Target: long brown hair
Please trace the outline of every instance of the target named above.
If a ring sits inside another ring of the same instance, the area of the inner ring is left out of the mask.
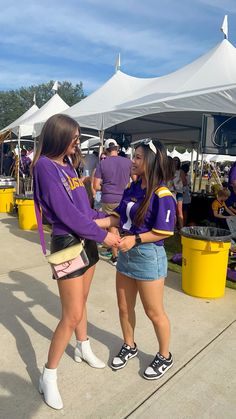
[[[38,147],[31,166],[31,170],[32,170],[40,156],[42,155],[46,156],[51,159],[61,156],[65,153],[72,140],[75,133],[78,128],[80,134],[80,127],[78,123],[73,119],[67,115],[59,114],[55,114],[48,119],[44,125],[40,137]],[[82,157],[79,147],[75,154],[71,156],[72,163],[75,168],[79,167]]]
[[[144,153],[144,171],[147,184],[145,197],[142,203],[136,213],[134,221],[137,226],[140,226],[144,221],[145,216],[150,202],[151,197],[153,193],[162,183],[166,183],[168,179],[168,162],[166,150],[161,142],[157,140],[152,140],[153,143],[156,149],[156,154],[152,151],[147,142],[143,142],[139,143],[135,149],[141,147]]]

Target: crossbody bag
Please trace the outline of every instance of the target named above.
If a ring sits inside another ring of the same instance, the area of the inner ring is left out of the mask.
[[[40,204],[35,196],[34,204],[35,202],[35,210],[39,233],[42,250],[45,256],[47,261],[50,265],[55,278],[58,279],[65,277],[65,276],[74,272],[89,265],[89,260],[87,256],[86,252],[84,248],[84,241],[82,240],[78,243],[49,255],[47,255],[45,240],[42,222],[42,218],[40,210]],[[62,168],[62,172],[54,162],[50,160],[56,168],[59,175],[61,181],[66,191],[73,203],[74,203],[72,193],[68,182],[66,178],[66,174]]]

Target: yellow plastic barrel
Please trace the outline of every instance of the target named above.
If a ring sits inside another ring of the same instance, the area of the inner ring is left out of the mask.
[[[20,229],[27,230],[33,230],[37,229],[37,223],[33,199],[18,199],[17,198],[16,203],[18,206],[18,215],[19,225]]]
[[[13,211],[14,203],[13,192],[14,194],[15,190],[14,188],[1,188],[0,191],[0,213],[8,213]]]
[[[214,237],[214,241],[210,241],[210,239],[204,240],[182,236],[181,240],[183,248],[182,253],[182,288],[184,292],[191,296],[203,298],[219,298],[223,296],[225,291],[227,267],[230,244],[230,232],[225,232],[226,236],[218,239],[223,241],[215,241],[218,238]],[[227,231],[225,230],[217,229],[220,231]]]

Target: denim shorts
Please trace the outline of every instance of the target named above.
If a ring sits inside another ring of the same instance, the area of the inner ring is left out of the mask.
[[[119,252],[118,256],[117,267],[117,271],[129,277],[133,278],[137,280],[154,280],[164,278],[167,276],[167,259],[165,250],[163,246],[158,246],[153,243],[145,243],[132,248],[126,252]]]

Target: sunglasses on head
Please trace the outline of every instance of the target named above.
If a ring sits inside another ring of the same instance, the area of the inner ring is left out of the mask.
[[[153,140],[145,139],[140,143],[146,145],[155,153],[153,154],[157,154],[157,150],[155,146],[152,141]]]

